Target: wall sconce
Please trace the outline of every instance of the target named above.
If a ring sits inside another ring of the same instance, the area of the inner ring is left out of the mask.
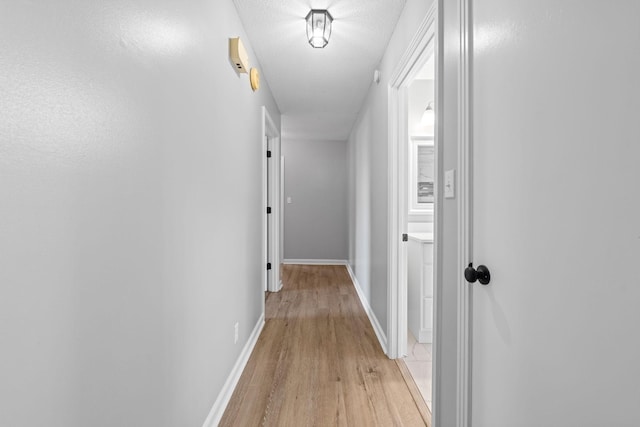
[[[307,27],[306,33],[310,45],[314,48],[323,48],[328,44],[331,33],[331,30],[333,18],[327,10],[312,9],[306,17]]]
[[[429,102],[423,114],[421,119],[421,123],[422,125],[426,125],[433,126],[435,122],[435,114],[433,106],[433,101]]]

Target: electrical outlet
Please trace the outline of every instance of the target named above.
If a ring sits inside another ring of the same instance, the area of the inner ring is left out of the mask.
[[[237,321],[234,326],[234,343],[235,345],[238,341],[239,337],[239,324]]]

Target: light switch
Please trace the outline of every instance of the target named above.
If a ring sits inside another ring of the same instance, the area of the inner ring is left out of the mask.
[[[292,198],[293,197],[289,196],[287,198],[287,204],[291,204],[292,202]]]
[[[444,182],[444,197],[450,199],[455,197],[455,169],[450,169],[452,170],[445,171]]]

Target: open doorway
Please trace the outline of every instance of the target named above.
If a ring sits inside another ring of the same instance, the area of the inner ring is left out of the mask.
[[[263,230],[263,261],[265,266],[263,280],[263,291],[276,292],[280,290],[282,285],[280,276],[281,256],[281,211],[280,171],[281,167],[280,160],[280,137],[278,129],[264,105],[262,109],[263,119],[262,146],[263,154]]]
[[[408,148],[406,152],[408,165],[407,194],[407,270],[407,344],[403,359],[421,395],[431,412],[432,405],[433,288],[434,224],[435,190],[436,185],[435,164],[435,73],[433,49],[428,51],[428,58],[413,80],[408,85],[407,110]]]
[[[438,254],[441,246],[438,242],[438,213],[441,209],[439,173],[441,162],[437,123],[438,53],[436,49],[436,4],[434,3],[396,69],[390,80],[389,102],[390,144],[389,168],[390,172],[389,263],[389,304],[388,357],[399,359],[398,363],[409,378],[407,382],[415,385],[416,401],[421,400],[426,404],[430,421],[436,421],[437,414],[433,410],[436,406],[438,378],[437,342],[438,284]]]

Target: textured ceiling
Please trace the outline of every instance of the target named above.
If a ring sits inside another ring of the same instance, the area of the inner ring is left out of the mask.
[[[347,139],[372,80],[374,70],[381,59],[406,0],[234,0],[257,58],[262,67],[261,72],[271,89],[283,116],[282,131],[283,137],[292,138],[342,140]],[[305,17],[311,8],[328,9],[334,19],[330,43],[323,49],[314,49],[307,43]]]

